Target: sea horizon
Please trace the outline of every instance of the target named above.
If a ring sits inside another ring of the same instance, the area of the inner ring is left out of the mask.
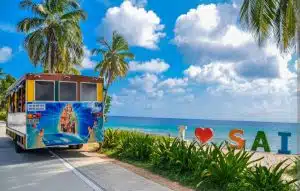
[[[222,119],[202,118],[185,118],[179,117],[181,118],[171,117],[162,117],[154,116],[156,117],[150,116],[131,116],[113,115],[108,115],[108,119],[110,117],[126,117],[130,118],[134,117],[139,118],[145,118],[162,119],[175,119],[192,120],[205,120],[220,121],[237,122],[250,122],[267,123],[278,123],[295,124],[300,124],[300,122],[296,122],[274,121],[268,121],[250,120],[238,120]]]

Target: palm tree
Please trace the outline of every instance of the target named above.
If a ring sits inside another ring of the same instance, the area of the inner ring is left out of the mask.
[[[17,80],[14,77],[8,74],[7,76],[5,73],[4,77],[5,76],[4,78],[0,80],[0,113],[4,108],[5,110],[5,105],[6,101],[5,96],[7,89]]]
[[[76,0],[45,0],[41,3],[35,3],[30,0],[22,0],[19,6],[23,9],[29,9],[34,13],[34,17],[26,18],[19,22],[17,27],[19,31],[26,33],[26,36],[24,45],[28,53],[31,60],[35,66],[41,64],[45,72],[55,73],[54,72],[64,73],[74,65],[78,65],[81,63],[83,56],[83,46],[81,30],[79,24],[80,20],[85,19],[86,15],[84,11],[80,9],[80,6]]]
[[[255,34],[259,45],[262,45],[266,39],[273,35],[277,41],[277,46],[284,52],[288,51],[291,47],[293,49],[296,45],[297,66],[298,80],[297,78],[298,83],[297,92],[299,102],[300,96],[300,86],[299,82],[300,78],[300,32],[300,0],[244,0],[240,12],[240,18],[242,23]],[[300,180],[300,162],[297,166],[298,172],[298,177]],[[297,136],[297,141],[299,146],[300,140],[300,136]],[[300,119],[298,114],[298,123]],[[300,129],[298,128],[297,132],[299,133]]]
[[[58,73],[70,74],[75,75],[80,75],[81,73],[77,66],[82,66],[78,64],[79,65],[69,66],[66,67],[66,65],[60,64],[59,63],[58,67],[56,67],[57,74]]]
[[[134,54],[132,54],[129,50],[128,42],[124,39],[124,37],[115,31],[113,32],[112,41],[110,45],[103,37],[98,40],[101,46],[100,48],[93,49],[92,52],[93,55],[102,55],[103,59],[96,65],[95,70],[100,72],[100,76],[105,78],[104,79],[104,99],[106,103],[107,93],[110,86],[117,78],[121,77],[125,77],[128,71],[128,65],[127,60],[130,59],[134,59]]]
[[[277,46],[284,52],[288,51],[290,48],[294,48],[296,44],[299,49],[300,47],[300,31],[300,1],[298,0],[244,0],[240,12],[240,17],[242,24],[252,31],[257,39],[260,46],[271,36],[273,35],[277,42]],[[298,38],[298,40],[295,39]]]

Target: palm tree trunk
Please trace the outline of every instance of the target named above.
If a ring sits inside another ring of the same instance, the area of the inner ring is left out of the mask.
[[[107,82],[104,92],[103,107],[103,116],[105,117],[104,120],[106,117],[104,112],[105,110],[106,100],[108,92],[108,89],[110,85],[111,78],[109,76],[109,80]],[[100,141],[99,144],[98,142],[99,146],[97,150],[96,149],[97,152],[101,151],[102,145],[102,144]],[[104,124],[104,121],[103,122]]]
[[[104,97],[103,104],[104,105],[103,110],[105,106],[105,105],[108,92],[109,87],[111,83],[111,77],[110,75],[106,85],[104,93]]]

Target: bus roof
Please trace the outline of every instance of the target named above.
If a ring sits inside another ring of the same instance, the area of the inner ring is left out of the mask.
[[[27,74],[26,74],[9,87],[7,91],[6,92],[6,96],[20,88],[25,80],[34,80],[53,81],[61,81],[78,82],[97,83],[103,83],[103,78],[101,77],[93,77],[80,75],[60,74],[41,73],[37,74],[29,73]]]

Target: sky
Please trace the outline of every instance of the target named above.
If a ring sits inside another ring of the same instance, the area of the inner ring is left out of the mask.
[[[223,1],[213,0],[124,0],[81,0],[81,5],[88,15],[87,19],[80,24],[83,33],[84,47],[84,58],[80,70],[83,75],[95,76],[100,75],[93,69],[102,57],[92,56],[91,50],[98,47],[97,38],[104,37],[109,40],[113,30],[119,31],[129,42],[131,52],[135,53],[135,59],[129,62],[129,71],[126,77],[118,80],[110,87],[109,92],[113,99],[110,115],[127,116],[185,118],[231,120],[289,122],[296,122],[297,118],[296,85],[296,56],[293,50],[285,54],[280,53],[272,37],[266,43],[263,47],[259,47],[252,34],[239,24],[239,11],[242,0]],[[31,63],[23,46],[25,34],[16,31],[16,25],[22,18],[34,16],[28,11],[20,10],[18,0],[3,0],[0,9],[0,68],[18,79],[26,73],[37,73],[42,71],[40,67],[34,67]]]

